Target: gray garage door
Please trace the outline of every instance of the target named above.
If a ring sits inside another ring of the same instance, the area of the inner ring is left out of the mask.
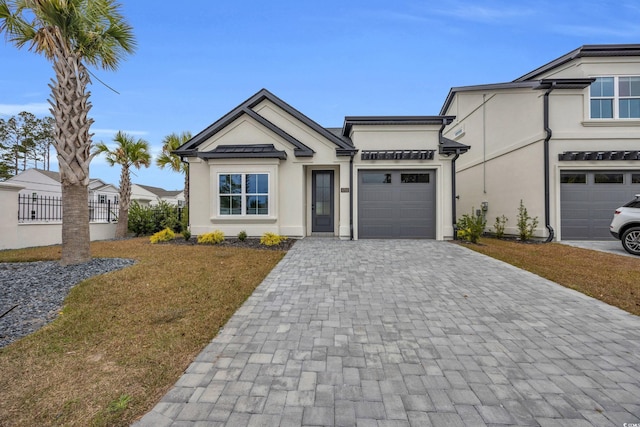
[[[435,208],[435,173],[431,170],[386,170],[382,171],[360,171],[358,177],[358,238],[427,238],[432,239],[436,237]]]
[[[567,171],[561,172],[561,239],[566,240],[604,240],[612,238],[609,232],[609,225],[613,216],[614,210],[632,199],[635,194],[640,194],[640,171]]]

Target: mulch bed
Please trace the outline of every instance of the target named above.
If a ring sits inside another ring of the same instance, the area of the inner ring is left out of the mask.
[[[260,238],[247,238],[242,241],[236,238],[226,238],[223,242],[215,245],[221,247],[233,247],[266,250],[273,250],[288,251],[295,243],[297,239],[287,239],[277,245],[267,246],[260,243]],[[197,245],[197,238],[193,237],[188,240],[186,240],[180,237],[179,237],[167,242],[159,242],[158,244],[189,245]]]

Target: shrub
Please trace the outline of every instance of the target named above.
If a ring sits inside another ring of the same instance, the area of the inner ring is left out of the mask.
[[[224,233],[219,230],[215,230],[215,231],[198,236],[197,240],[199,244],[217,244],[222,243],[225,239]]]
[[[133,201],[129,207],[128,220],[128,227],[129,231],[134,232],[136,236],[147,235],[160,230],[155,230],[155,225],[152,210],[148,207],[141,206],[137,201]]]
[[[177,232],[181,232],[182,229],[181,224],[178,218],[178,210],[176,206],[172,205],[165,201],[160,201],[156,206],[152,207],[156,227],[162,229],[169,228]]]
[[[247,237],[247,233],[243,230],[244,231],[240,231],[237,237],[240,241],[245,241]]]
[[[476,244],[484,232],[486,225],[486,218],[482,215],[475,215],[474,210],[476,209],[472,207],[472,214],[465,214],[457,221],[458,235],[459,238]]]
[[[506,218],[503,214],[502,216],[496,218],[494,225],[495,237],[499,239],[503,238],[505,232],[506,224],[508,221],[507,216]]]
[[[522,200],[520,200],[520,205],[518,211],[517,221],[517,225],[519,233],[520,240],[525,241],[529,240],[532,236],[538,224],[538,217],[532,218],[530,217],[526,208],[524,205]]]
[[[288,238],[285,236],[277,235],[277,234],[269,232],[265,232],[262,236],[260,240],[260,244],[267,246],[272,246],[277,245],[286,240]]]
[[[169,228],[165,228],[165,229],[156,233],[150,237],[150,242],[153,244],[160,242],[163,242],[173,240],[175,237],[175,233]]]
[[[189,229],[185,227],[184,229],[183,227],[182,235],[185,241],[189,241],[191,237],[191,233]]]
[[[188,214],[183,215],[183,221],[179,220],[178,208],[165,201],[161,201],[155,206],[142,206],[137,201],[133,201],[130,206],[129,210],[128,227],[130,231],[136,234],[136,236],[153,234],[166,228],[170,228],[175,232],[180,232],[185,228],[184,224],[188,223]]]

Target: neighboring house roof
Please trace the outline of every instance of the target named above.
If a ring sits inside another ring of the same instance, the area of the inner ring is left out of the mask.
[[[549,87],[551,82],[556,81],[556,89],[577,89],[588,86],[594,79],[549,79],[535,80],[535,78],[559,66],[578,58],[587,57],[640,56],[640,44],[623,44],[619,45],[585,45],[558,58],[518,78],[511,82],[457,87],[452,87],[441,109],[440,113],[445,114],[457,92],[480,91],[521,88],[544,89]]]
[[[261,90],[188,141],[173,152],[181,156],[196,154],[198,146],[229,125],[243,115],[247,115],[284,139],[295,147],[294,152],[297,157],[309,157],[314,155],[314,151],[310,148],[272,123],[262,116],[254,111],[253,108],[265,100],[274,104],[327,139],[335,144],[337,149],[343,149],[352,150],[355,148],[344,140],[326,129],[267,90],[262,88]]]
[[[179,190],[169,191],[158,187],[148,186],[147,185],[135,184],[136,185],[148,191],[161,198],[166,197],[174,197],[181,193],[183,191]]]
[[[44,170],[36,169],[32,169],[58,182],[60,182],[60,174],[59,172]]]

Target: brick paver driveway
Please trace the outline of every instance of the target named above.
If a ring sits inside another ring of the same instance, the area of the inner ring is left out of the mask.
[[[523,271],[448,242],[424,241],[341,241],[326,239],[305,239],[297,243],[198,358],[161,402],[137,424],[141,426],[185,425],[270,426],[478,426],[489,425],[618,426],[640,422],[640,318],[631,315]]]

